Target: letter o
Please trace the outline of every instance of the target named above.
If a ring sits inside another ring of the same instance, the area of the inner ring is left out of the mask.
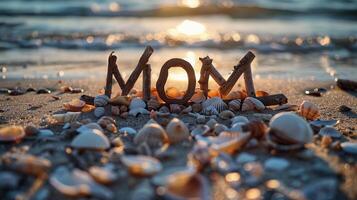
[[[164,101],[169,104],[184,104],[188,102],[194,94],[195,90],[196,83],[196,79],[194,70],[191,64],[188,62],[182,59],[178,58],[174,58],[169,60],[165,63],[161,69],[158,80],[157,79],[156,87],[160,98]],[[172,67],[179,67],[183,68],[186,72],[188,76],[188,86],[186,90],[186,92],[182,99],[174,99],[170,98],[166,95],[164,87],[166,83],[168,76],[168,70]]]

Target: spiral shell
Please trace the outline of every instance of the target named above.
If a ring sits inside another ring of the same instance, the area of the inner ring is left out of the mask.
[[[18,141],[22,139],[25,135],[25,130],[20,126],[7,126],[9,127],[0,128],[0,142],[5,142]]]
[[[151,124],[147,124],[141,129],[139,131],[136,135],[134,139],[134,143],[137,145],[141,144],[141,143],[145,142],[151,147],[160,147],[164,144],[168,142],[168,137],[165,131],[159,124],[155,123],[149,123]]]
[[[256,110],[260,111],[265,109],[265,105],[262,102],[255,98],[251,97],[248,97],[243,101],[242,106],[242,111],[247,111]]]
[[[157,99],[157,98],[153,96],[147,103],[148,109],[149,111],[154,110],[155,110],[159,109],[160,105],[160,103]]]
[[[67,103],[64,103],[63,106],[64,106],[65,110],[73,112],[80,112],[86,104],[84,101],[78,99],[74,99]]]
[[[192,101],[194,103],[201,103],[206,100],[206,98],[202,90],[198,89],[196,89],[194,94],[191,98],[190,101]]]
[[[222,111],[219,115],[220,118],[225,120],[233,118],[235,115],[233,112],[229,110],[224,110],[226,111]]]
[[[186,125],[180,120],[177,118],[173,118],[169,123],[166,128],[166,130],[170,143],[176,143],[189,139],[190,134],[188,129]]]
[[[238,100],[238,99],[242,100],[246,98],[247,96],[248,95],[244,92],[240,91],[233,91],[231,92],[227,95],[222,98],[225,100]]]
[[[97,107],[94,111],[94,115],[98,118],[104,115],[105,114],[105,110],[104,107]]]
[[[130,110],[140,108],[144,108],[146,107],[146,103],[140,98],[136,97],[135,98],[134,97],[130,103],[129,108]]]
[[[240,99],[236,99],[231,101],[228,103],[229,110],[234,111],[232,112],[236,112],[240,110],[241,105],[241,101]]]
[[[77,121],[77,120],[81,113],[79,112],[66,112],[68,113],[60,114],[56,114],[52,115],[52,119],[53,117],[57,122],[58,123],[72,123],[76,121]]]
[[[316,120],[320,115],[318,107],[314,104],[310,102],[306,101],[303,101],[300,107],[299,111],[301,115],[302,116],[307,119],[310,120]]]
[[[210,106],[214,107],[218,112],[219,113],[223,111],[228,109],[228,107],[220,97],[214,97],[209,99],[208,99],[202,103],[203,110],[207,109]]]
[[[94,105],[97,107],[102,107],[108,104],[109,100],[109,97],[105,95],[99,95],[95,97],[94,100]]]

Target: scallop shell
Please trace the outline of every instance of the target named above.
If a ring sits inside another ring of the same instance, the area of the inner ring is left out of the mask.
[[[223,111],[228,109],[228,107],[220,97],[214,97],[209,99],[208,99],[202,103],[203,110],[204,110],[211,106],[215,108],[218,112],[219,113]]]
[[[176,104],[170,104],[170,112],[173,113],[179,114],[181,112],[181,108],[180,105]]]
[[[168,137],[165,131],[159,124],[155,123],[149,123],[151,124],[147,124],[140,130],[139,130],[138,134],[135,135],[134,142],[137,146],[138,145],[142,143],[145,142],[151,147],[160,147],[164,144],[168,142]]]
[[[310,102],[304,100],[300,106],[299,110],[301,115],[302,116],[307,119],[310,120],[316,120],[320,115],[318,107],[314,104]]]
[[[150,113],[149,111],[144,108],[134,108],[136,109],[132,109],[129,111],[129,115],[136,117],[140,114],[145,115],[149,115]]]
[[[241,100],[245,99],[247,96],[248,95],[244,92],[240,91],[233,91],[231,92],[222,99],[227,100],[239,100],[237,99]]]
[[[97,118],[102,117],[105,113],[105,108],[103,107],[98,107],[94,110],[94,114]]]
[[[192,101],[194,103],[201,103],[206,100],[206,96],[204,94],[202,90],[198,89],[196,89],[194,94],[191,98],[190,101]]]
[[[107,137],[100,130],[96,129],[89,129],[87,130],[82,132],[78,135],[72,140],[71,145],[74,148],[79,149],[98,150],[104,150],[109,148],[110,147],[110,143]]]
[[[220,118],[225,120],[233,118],[235,115],[233,112],[229,110],[224,110],[226,111],[222,111],[219,115]]]
[[[68,113],[60,114],[56,114],[52,115],[52,119],[53,117],[57,122],[58,123],[72,123],[76,121],[79,117],[81,113],[79,112],[66,112]]]
[[[144,108],[146,107],[146,103],[141,99],[137,97],[135,99],[134,97],[130,103],[129,108],[131,110],[140,108]]]
[[[215,107],[213,106],[209,106],[207,107],[202,110],[202,114],[209,116],[214,115],[219,115],[219,113]]]
[[[162,170],[162,166],[159,160],[156,159],[152,157],[139,155],[140,156],[132,156],[126,155],[121,157],[121,160],[123,164],[127,167],[130,174],[137,176],[149,176],[154,175],[161,171]]]
[[[105,95],[99,95],[95,97],[94,100],[94,105],[97,107],[103,107],[107,105],[109,101],[109,97]]]
[[[82,110],[86,103],[84,101],[77,99],[73,99],[73,100],[67,103],[64,103],[63,105],[65,109],[65,110],[73,112],[80,112]]]
[[[272,146],[278,149],[284,150],[288,150],[300,148],[305,144],[311,142],[313,136],[313,132],[310,126],[304,119],[293,113],[289,112],[284,112],[275,115],[271,120],[269,124],[270,128],[268,135],[268,140]]]
[[[333,138],[340,138],[342,135],[343,134],[332,127],[324,127],[320,129],[319,134],[319,135],[324,136],[329,136]]]
[[[112,105],[122,105],[129,106],[130,104],[130,100],[132,99],[128,96],[117,96],[109,100],[109,103]]]
[[[243,116],[235,116],[235,117],[231,119],[233,125],[234,124],[239,123],[244,123],[242,124],[247,123],[249,122],[249,121],[247,117]]]
[[[178,143],[182,141],[187,140],[189,139],[190,135],[189,131],[187,127],[182,121],[177,118],[173,118],[169,123],[166,128],[166,130],[170,143]]]
[[[237,100],[233,100],[228,103],[229,110],[234,111],[232,112],[236,112],[240,110],[241,104],[241,100],[239,99],[235,99]]]
[[[199,103],[196,103],[192,104],[192,111],[196,113],[198,113],[202,111],[202,105]]]
[[[26,134],[25,135],[25,130],[20,126],[9,126],[0,129],[0,142],[7,142],[18,141],[22,139]]]
[[[266,133],[268,128],[266,124],[263,121],[259,120],[253,120],[243,125],[243,131],[246,132],[250,132],[254,138],[259,139],[265,138],[264,137]]]
[[[263,103],[257,99],[252,97],[248,97],[243,101],[241,110],[243,111],[247,111],[256,110],[260,111],[265,109],[265,107]]]
[[[157,99],[156,97],[151,97],[151,99],[147,102],[148,110],[155,110],[159,109],[160,105],[160,103]]]

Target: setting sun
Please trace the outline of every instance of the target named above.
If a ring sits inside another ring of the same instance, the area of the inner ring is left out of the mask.
[[[178,32],[189,36],[199,35],[205,33],[206,29],[206,27],[202,24],[198,22],[190,20],[184,20],[183,22],[179,24],[176,28]]]
[[[196,8],[200,6],[200,0],[182,0],[181,3],[182,5],[190,8]]]

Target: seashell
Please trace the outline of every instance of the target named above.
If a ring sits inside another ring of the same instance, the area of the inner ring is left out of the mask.
[[[106,128],[109,124],[113,124],[116,125],[116,121],[111,117],[107,116],[104,116],[100,118],[97,122],[102,128]]]
[[[98,150],[104,150],[109,148],[110,147],[110,143],[107,137],[100,130],[96,129],[89,129],[87,130],[82,132],[73,139],[71,143],[71,147],[78,149]]]
[[[341,143],[341,146],[342,150],[348,153],[355,154],[357,154],[357,142],[345,142]]]
[[[108,132],[116,133],[117,132],[117,128],[115,124],[109,124],[105,127],[106,129],[106,130],[110,131]]]
[[[120,111],[121,113],[126,112],[128,111],[128,107],[126,105],[122,105],[118,108],[120,108]]]
[[[219,115],[220,118],[225,120],[233,118],[235,115],[233,112],[229,110],[224,110],[226,111],[222,111]]]
[[[215,108],[218,112],[219,113],[223,111],[228,109],[228,107],[220,97],[214,97],[209,99],[208,99],[202,103],[203,110],[204,110],[211,106]]]
[[[10,142],[19,141],[26,135],[24,130],[23,127],[19,126],[6,126],[8,127],[0,128],[0,142]]]
[[[150,113],[149,111],[144,108],[134,108],[136,109],[131,109],[128,114],[132,116],[136,117],[140,114],[145,115],[149,115]]]
[[[257,99],[252,97],[248,97],[243,101],[241,110],[243,111],[247,111],[256,110],[260,111],[265,109],[265,107],[263,103]]]
[[[303,101],[299,108],[300,115],[302,116],[308,120],[316,120],[320,116],[318,107],[314,104],[310,102],[306,101]]]
[[[264,166],[265,169],[273,171],[282,171],[286,169],[287,169],[290,164],[288,160],[281,158],[269,158],[269,159],[265,161]]]
[[[149,176],[154,175],[161,171],[162,170],[162,166],[160,162],[160,161],[155,158],[147,156],[140,155],[138,156],[132,156],[126,155],[121,157],[121,160],[123,164],[127,167],[130,174],[137,176]]]
[[[168,97],[172,99],[178,99],[182,98],[182,94],[181,94],[180,90],[176,89],[178,88],[172,87],[168,87],[170,88],[167,88],[165,92],[167,96]]]
[[[143,128],[139,130],[138,134],[135,135],[134,142],[137,146],[138,145],[142,143],[145,142],[151,147],[160,147],[164,144],[168,142],[168,137],[165,131],[159,124],[155,123],[151,123],[150,124],[146,124]]]
[[[213,106],[210,106],[206,107],[206,108],[202,110],[202,114],[209,116],[214,115],[219,115],[219,113],[215,107]]]
[[[130,110],[141,108],[146,108],[146,103],[141,99],[137,97],[135,99],[134,97],[130,103],[129,107],[129,111]]]
[[[128,112],[124,112],[120,114],[120,117],[124,119],[126,119],[128,117],[129,113]]]
[[[224,134],[221,134],[217,137],[215,137],[211,139],[211,145],[210,147],[214,150],[218,151],[219,152],[226,153],[231,155],[240,150],[248,143],[250,139],[250,135],[248,134],[232,134],[233,137],[229,137]]]
[[[206,100],[206,96],[204,94],[202,90],[198,89],[196,89],[194,94],[191,98],[190,101],[194,103],[199,104]]]
[[[239,99],[235,99],[237,100],[231,100],[228,104],[229,111],[230,110],[234,112],[236,112],[240,110],[241,104],[241,100]]]
[[[182,114],[187,114],[191,112],[192,112],[192,108],[193,107],[189,106],[185,108],[179,113]]]
[[[170,112],[173,113],[179,114],[181,112],[181,108],[180,105],[176,104],[170,104]]]
[[[213,89],[212,89],[208,91],[208,97],[211,98],[216,97],[220,97],[221,96],[219,90]]]
[[[80,112],[85,105],[86,103],[84,101],[77,99],[73,99],[73,100],[67,103],[64,103],[63,105],[65,109],[65,110],[73,112]]]
[[[210,129],[214,129],[214,128],[218,122],[214,119],[210,119],[206,124]]]
[[[279,150],[289,150],[301,148],[303,145],[312,141],[313,132],[310,126],[304,119],[293,113],[289,112],[282,112],[284,113],[279,113],[274,116],[271,120],[269,124],[270,130],[267,137],[268,141],[271,145]]]
[[[130,104],[130,100],[132,99],[128,96],[117,96],[109,100],[109,103],[112,105],[122,105],[129,106]]]
[[[319,132],[319,135],[324,136],[328,136],[334,138],[340,138],[342,135],[343,134],[332,127],[323,127],[325,128],[321,128]]]
[[[269,93],[265,91],[256,91],[255,93],[256,97],[260,97],[269,96]]]
[[[332,127],[337,125],[340,121],[338,120],[316,120],[309,122],[311,126],[314,130],[319,130],[324,127]]]
[[[110,184],[114,182],[118,177],[117,175],[114,171],[113,172],[114,166],[109,164],[103,167],[94,166],[90,167],[88,171],[89,173],[93,178],[93,179],[99,183],[104,184]]]
[[[95,111],[94,109],[94,114],[97,118],[102,117],[105,113],[105,108],[103,107],[96,107]]]
[[[209,149],[207,145],[204,145],[200,143],[196,143],[191,151],[188,156],[188,161],[189,165],[193,165],[195,167],[199,169],[201,169],[205,166],[209,164],[212,157],[212,156]]]
[[[215,135],[218,135],[222,132],[228,130],[228,127],[222,124],[216,124],[214,128],[214,131]]]
[[[196,122],[199,124],[204,124],[206,121],[206,117],[204,115],[200,115],[198,114],[196,118]]]
[[[210,130],[212,130],[206,125],[198,125],[191,131],[191,135],[194,137],[199,136],[208,136],[210,134]]]
[[[102,132],[103,130],[101,126],[99,124],[95,123],[89,123],[84,125],[83,125],[76,129],[77,132],[80,133],[93,130],[94,129],[96,129]]]
[[[225,100],[242,100],[246,98],[247,96],[246,92],[240,91],[233,91],[231,92],[227,95],[224,97],[222,98]]]
[[[87,104],[85,104],[81,111],[82,112],[86,113],[91,112],[96,108],[95,106]]]
[[[198,113],[202,111],[202,105],[198,103],[194,103],[193,105],[192,103],[192,110],[194,113]]]
[[[249,122],[248,118],[244,116],[235,116],[235,117],[231,119],[233,125],[234,124],[239,123],[243,123],[244,124]]]
[[[119,116],[120,114],[120,108],[117,106],[111,106],[111,111],[112,115]]]
[[[52,115],[52,119],[53,118],[55,119],[57,123],[63,123],[61,124],[68,123],[72,123],[76,121],[79,117],[81,113],[79,112],[66,112],[68,113],[60,114],[56,114]]]
[[[332,144],[333,141],[331,137],[327,135],[323,135],[325,136],[322,136],[321,143],[321,147],[326,148],[331,144]]]
[[[247,123],[242,126],[243,132],[250,132],[253,137],[257,139],[262,139],[265,135],[267,131],[268,127],[267,126],[263,121],[259,120],[253,120],[248,123]]]
[[[113,199],[113,193],[107,188],[99,184],[97,184],[87,172],[76,169],[69,171],[66,167],[62,166],[57,168],[50,178],[49,181],[54,188],[63,194],[69,196],[74,197],[78,197],[93,196],[94,198],[109,199]]]
[[[156,97],[151,97],[151,99],[149,100],[147,104],[148,108],[148,110],[158,110],[161,104],[160,103],[157,99]]]
[[[171,143],[177,143],[186,140],[188,140],[190,135],[189,131],[187,127],[182,121],[177,118],[173,118],[169,123],[166,128],[167,135],[170,142]]]
[[[170,109],[166,106],[162,106],[159,110],[159,112],[164,113],[170,113]]]
[[[107,105],[109,101],[109,97],[105,95],[99,95],[95,97],[94,100],[94,105],[97,107],[103,107]]]
[[[134,129],[130,127],[122,127],[124,128],[120,128],[118,132],[121,134],[125,135],[129,135],[134,136],[137,134],[137,131]]]

